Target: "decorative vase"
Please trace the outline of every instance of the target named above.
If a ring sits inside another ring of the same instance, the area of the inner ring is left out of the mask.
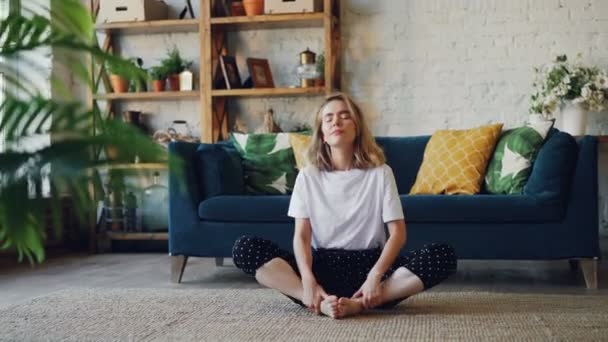
[[[122,77],[118,75],[114,74],[110,75],[110,80],[112,87],[113,91],[116,93],[124,93],[128,91],[129,83],[129,81]]]
[[[155,92],[161,92],[165,90],[165,80],[153,80],[152,82],[153,88]]]
[[[169,200],[168,195],[168,188],[159,182],[159,173],[155,171],[152,185],[144,189],[142,201],[142,220],[143,230],[147,232],[166,231],[168,224],[168,204]]]
[[[179,74],[179,79],[180,91],[192,91],[193,89],[193,74],[190,70],[186,69]]]
[[[251,16],[262,15],[264,12],[264,0],[243,0],[243,5],[247,16]]]
[[[179,91],[180,89],[180,81],[179,74],[173,74],[168,76],[169,86],[169,90],[172,91]]]
[[[587,111],[582,105],[569,102],[564,105],[561,111],[562,131],[566,132],[574,136],[578,136],[586,134],[587,115]]]

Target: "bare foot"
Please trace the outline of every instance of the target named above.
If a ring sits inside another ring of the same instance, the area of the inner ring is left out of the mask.
[[[340,318],[355,315],[360,313],[363,309],[363,304],[359,300],[343,297],[338,300],[338,311],[340,315]]]
[[[333,295],[328,297],[322,301],[320,307],[320,311],[324,314],[335,319],[336,319],[340,318],[340,314],[339,309],[338,300],[337,296]]]

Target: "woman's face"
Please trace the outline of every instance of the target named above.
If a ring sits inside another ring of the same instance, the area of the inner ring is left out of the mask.
[[[323,140],[324,142],[333,147],[342,147],[352,145],[356,137],[356,127],[353,116],[345,102],[340,100],[335,100],[326,104],[321,113]]]

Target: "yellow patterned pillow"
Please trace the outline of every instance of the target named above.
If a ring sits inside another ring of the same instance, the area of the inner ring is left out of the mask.
[[[474,194],[479,192],[484,178],[487,166],[501,132],[503,123],[489,125],[467,130],[440,130],[434,133],[426,146],[421,167],[418,172],[416,180],[409,194]]]
[[[311,139],[312,138],[308,135],[293,133],[289,133],[289,141],[294,153],[295,158],[297,167],[300,171],[304,167],[305,161],[305,154]]]

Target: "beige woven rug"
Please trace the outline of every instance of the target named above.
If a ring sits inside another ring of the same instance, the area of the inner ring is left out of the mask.
[[[457,340],[462,341],[485,340],[571,340],[575,341],[608,339],[608,296],[503,294],[472,292],[426,292],[413,297],[391,310],[371,312],[364,316],[337,321],[324,317],[313,315],[272,290],[261,289],[218,290],[199,289],[65,289],[23,304],[0,308],[0,341],[350,341]]]

